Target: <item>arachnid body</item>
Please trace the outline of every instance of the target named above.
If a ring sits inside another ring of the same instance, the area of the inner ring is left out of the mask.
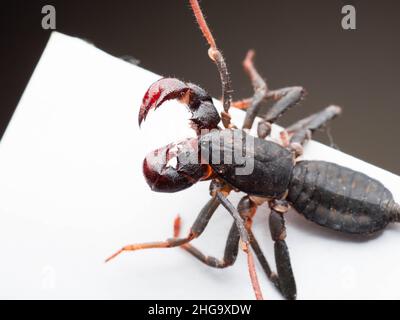
[[[280,144],[269,139],[271,127],[285,111],[297,104],[305,96],[305,90],[299,86],[270,90],[253,65],[254,52],[250,50],[243,64],[254,87],[254,96],[233,103],[231,85],[224,58],[217,47],[196,0],[189,0],[202,33],[210,44],[209,55],[217,67],[221,77],[223,110],[219,115],[208,92],[196,85],[171,78],[164,78],[153,83],[145,94],[139,113],[139,126],[151,110],[157,108],[167,100],[176,99],[185,104],[192,114],[191,125],[198,137],[170,144],[148,154],[143,163],[143,172],[146,180],[152,190],[160,192],[176,192],[187,188],[199,181],[211,181],[210,188],[211,198],[200,212],[186,237],[179,237],[180,219],[176,219],[174,226],[174,237],[165,241],[130,245],[124,247],[109,259],[122,252],[150,248],[161,248],[180,247],[211,267],[224,268],[234,264],[240,247],[246,253],[251,281],[257,300],[262,298],[254,266],[253,252],[266,274],[285,298],[295,299],[297,292],[286,241],[285,216],[290,207],[309,220],[328,228],[345,233],[366,235],[382,230],[390,223],[400,221],[400,206],[396,204],[390,191],[380,182],[362,173],[329,162],[299,160],[304,144],[311,138],[312,133],[341,113],[341,107],[330,106],[317,113],[300,120],[282,131]],[[206,255],[191,245],[191,241],[201,235],[212,215],[222,203],[234,220],[227,239],[224,256],[220,259]],[[272,271],[252,231],[252,220],[258,207],[266,202],[271,210],[269,219],[271,236],[274,244],[277,273]],[[268,99],[275,101],[258,125],[256,138],[249,134],[262,101]],[[228,109],[232,106],[246,111],[246,117],[241,130],[232,124]],[[240,191],[246,194],[235,208],[227,198],[231,191]],[[224,128],[218,127],[221,119]]]

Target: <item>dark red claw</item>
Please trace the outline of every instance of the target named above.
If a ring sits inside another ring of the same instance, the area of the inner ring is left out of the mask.
[[[140,126],[143,120],[145,120],[149,111],[157,108],[165,101],[182,97],[190,88],[183,82],[177,79],[171,78],[162,78],[151,85],[147,91],[143,98],[142,104],[140,108],[138,121]]]

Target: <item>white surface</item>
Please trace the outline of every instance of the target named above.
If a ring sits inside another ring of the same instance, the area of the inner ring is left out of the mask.
[[[142,96],[147,88],[159,76],[113,57],[80,40],[54,33],[19,104],[0,146],[0,243],[1,251],[0,278],[0,298],[161,298],[254,299],[244,257],[241,252],[235,265],[225,270],[216,270],[205,266],[180,249],[163,249],[126,253],[108,264],[103,263],[105,258],[124,244],[164,239],[171,236],[173,219],[178,212],[182,215],[185,232],[208,197],[208,183],[200,183],[185,191],[174,194],[151,193],[142,176],[142,159],[148,151],[193,133],[187,127],[185,120],[189,115],[182,106],[171,103],[151,114],[139,132],[137,116]],[[305,220],[302,216],[292,212],[287,215],[288,241],[297,282],[299,299],[324,298],[400,298],[400,230],[399,226],[389,226],[383,234],[369,241],[358,240],[326,230]],[[400,177],[312,141],[306,148],[307,158],[329,160],[360,170],[380,180],[399,197]],[[209,254],[221,257],[231,220],[230,215],[220,208],[204,234],[195,244]],[[262,208],[256,218],[255,232],[273,266],[272,245],[267,227],[266,208]],[[265,299],[273,299],[281,297],[258,269]],[[235,123],[239,123],[244,114],[233,110]],[[241,197],[237,195],[230,198],[235,202]]]

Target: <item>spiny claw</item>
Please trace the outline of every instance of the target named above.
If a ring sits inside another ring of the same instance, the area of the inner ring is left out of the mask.
[[[212,129],[217,128],[220,118],[218,112],[213,104],[212,99],[207,92],[198,86],[191,83],[185,83],[180,80],[173,78],[163,78],[152,84],[147,91],[144,97],[140,108],[138,122],[139,120],[139,127],[144,119],[145,120],[150,110],[158,108],[163,103],[168,100],[177,99],[181,102],[186,104],[189,110],[192,114],[191,122],[193,127],[198,133],[200,129]]]
[[[159,107],[165,101],[178,98],[182,98],[186,94],[190,88],[183,82],[177,79],[169,78],[163,78],[153,83],[149,88],[143,98],[142,104],[140,108],[139,115],[139,126],[141,125],[142,121],[146,119],[148,113],[151,109],[155,109]]]

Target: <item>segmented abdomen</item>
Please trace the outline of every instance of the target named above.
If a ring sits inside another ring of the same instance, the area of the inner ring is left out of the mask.
[[[342,232],[360,234],[371,233],[382,229],[390,222],[394,220],[398,210],[391,193],[382,183],[362,173],[332,163],[321,161],[300,161],[294,166],[287,199],[297,211],[308,219],[320,225]]]

